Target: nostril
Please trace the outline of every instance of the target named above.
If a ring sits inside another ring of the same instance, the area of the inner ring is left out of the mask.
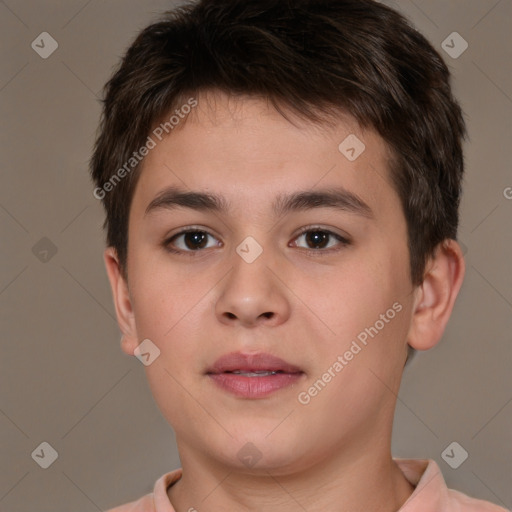
[[[224,317],[230,320],[234,320],[238,319],[242,320],[243,315],[237,315],[231,312],[227,311],[226,310],[223,314]],[[257,318],[259,319],[264,318],[267,320],[273,319],[276,313],[272,312],[265,312],[260,314],[259,314]]]

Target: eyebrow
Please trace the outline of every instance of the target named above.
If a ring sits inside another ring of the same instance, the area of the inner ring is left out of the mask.
[[[290,195],[279,195],[273,207],[274,212],[277,216],[281,216],[293,211],[297,211],[308,210],[318,208],[332,208],[354,214],[371,219],[375,217],[369,205],[362,200],[359,196],[343,188],[336,188],[316,191],[306,191],[294,193]]]
[[[223,212],[229,210],[229,205],[223,197],[211,193],[195,192],[188,192],[175,186],[171,186],[162,191],[150,202],[145,211],[145,215],[160,209],[173,209],[179,207],[183,207],[201,211],[208,211]]]
[[[273,211],[276,216],[282,216],[293,211],[301,211],[319,208],[331,208],[355,214],[373,220],[374,216],[372,209],[357,195],[341,187],[337,188],[313,191],[306,191],[296,192],[289,195],[279,195],[273,205]],[[161,209],[170,210],[180,207],[188,208],[199,211],[210,211],[220,213],[226,213],[229,209],[229,203],[224,197],[210,193],[186,191],[175,186],[171,186],[163,190],[150,202],[145,211],[145,215]]]

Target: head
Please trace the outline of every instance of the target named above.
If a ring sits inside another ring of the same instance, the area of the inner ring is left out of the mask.
[[[451,92],[449,70],[433,47],[396,12],[372,0],[277,1],[207,0],[167,13],[161,21],[146,28],[135,40],[106,88],[103,117],[91,165],[96,195],[106,207],[107,252],[105,257],[127,354],[147,337],[160,349],[161,357],[146,370],[157,401],[180,438],[200,447],[201,430],[190,427],[190,417],[201,416],[216,425],[209,453],[231,457],[248,440],[260,447],[270,466],[283,470],[300,460],[305,464],[356,437],[366,444],[372,432],[358,427],[382,422],[391,428],[394,399],[409,346],[422,350],[439,342],[461,283],[464,266],[456,240],[463,165],[462,142],[465,132],[461,111]],[[299,367],[302,376],[290,387],[271,396],[248,401],[211,387],[212,365],[222,354],[267,352]],[[297,409],[296,419],[268,437],[284,415],[279,401]],[[232,425],[229,430],[204,413],[204,402]],[[332,400],[343,401],[352,412],[341,411],[326,419]],[[320,442],[310,420],[316,417],[327,433]],[[357,145],[355,160],[343,153],[345,140]],[[250,264],[240,256],[244,250],[263,252]],[[181,228],[193,225],[199,234],[178,237]],[[298,229],[309,225],[317,230],[309,237]]]

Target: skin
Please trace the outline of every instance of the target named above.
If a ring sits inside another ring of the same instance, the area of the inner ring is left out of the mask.
[[[411,285],[405,218],[388,176],[388,150],[383,140],[371,130],[362,130],[353,119],[345,117],[334,127],[320,127],[303,121],[289,122],[263,100],[245,98],[229,99],[219,92],[199,97],[199,105],[182,125],[150,151],[144,162],[130,211],[127,280],[123,280],[114,248],[106,249],[105,259],[122,335],[122,349],[130,355],[146,337],[160,349],[160,355],[145,371],[156,402],[175,432],[184,476],[167,491],[177,512],[194,508],[201,511],[324,511],[397,511],[414,491],[392,459],[390,447],[393,416],[408,345],[424,351],[440,341],[464,276],[464,263],[458,243],[448,240],[439,246],[426,268],[422,286]],[[221,356],[236,351],[248,354],[267,352],[301,368],[305,372],[298,383],[259,400],[236,397],[217,387],[204,372]],[[325,206],[276,216],[271,206],[278,195],[301,191],[326,190],[342,187],[361,198],[373,210],[373,218]],[[305,406],[298,401],[299,392],[307,391],[350,347],[352,341],[398,301],[403,309]],[[221,195],[230,204],[226,212],[200,211],[182,207],[144,212],[153,199],[168,186]],[[186,253],[183,236],[170,244],[184,252],[175,254],[165,249],[165,241],[189,226],[212,234],[205,249]],[[312,248],[299,230],[312,226],[350,239],[350,245],[342,245],[332,236],[327,248]],[[263,247],[263,253],[250,265],[237,254],[236,247],[250,235]],[[350,133],[365,143],[366,150],[352,163],[337,148]],[[252,469],[239,460],[238,451],[250,441],[262,455]]]

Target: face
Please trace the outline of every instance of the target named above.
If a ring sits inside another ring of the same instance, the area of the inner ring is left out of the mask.
[[[264,102],[248,98],[235,101],[217,93],[214,103],[202,99],[187,121],[148,153],[134,195],[129,219],[128,286],[132,318],[124,349],[129,353],[146,338],[159,349],[161,355],[145,368],[156,403],[175,431],[182,459],[194,456],[241,469],[248,464],[245,454],[259,459],[257,467],[283,474],[312,466],[339,448],[359,453],[378,443],[382,451],[390,435],[395,399],[406,355],[406,342],[413,306],[413,289],[410,281],[406,223],[397,194],[389,182],[388,152],[382,139],[372,131],[362,131],[353,120],[345,119],[335,127],[323,128],[298,121],[293,125]]]

